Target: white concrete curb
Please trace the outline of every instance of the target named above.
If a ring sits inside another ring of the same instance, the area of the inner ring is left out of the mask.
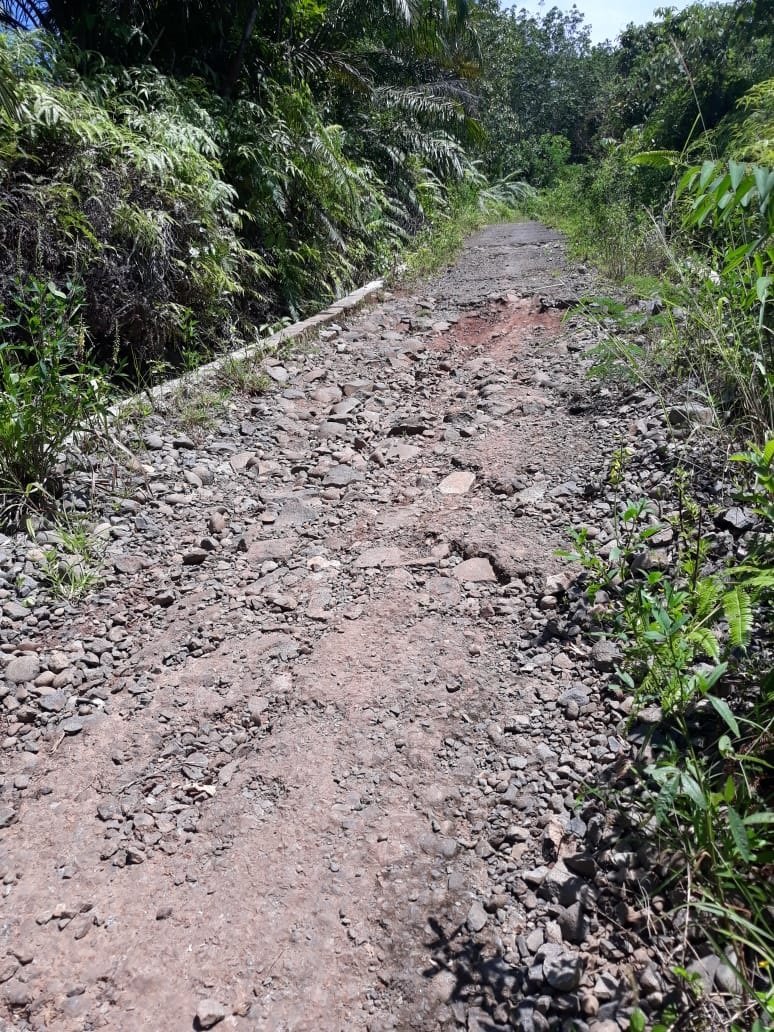
[[[271,354],[286,342],[306,336],[316,329],[334,321],[344,313],[356,309],[371,297],[384,289],[385,281],[379,278],[348,294],[317,314],[288,326],[249,346],[223,355],[217,359],[177,378],[165,382],[122,400],[109,408],[111,415],[118,416],[122,410],[140,401],[158,401],[185,388],[207,380],[211,376],[218,373],[227,362],[247,360],[254,355]]]

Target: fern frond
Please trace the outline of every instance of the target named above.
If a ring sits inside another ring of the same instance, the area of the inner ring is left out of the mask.
[[[724,614],[728,623],[729,635],[729,641],[732,647],[744,647],[748,644],[752,628],[753,618],[752,604],[748,592],[743,588],[737,585],[725,594],[722,601]]]

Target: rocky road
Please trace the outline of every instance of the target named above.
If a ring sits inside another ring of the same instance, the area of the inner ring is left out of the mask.
[[[587,523],[604,539],[611,507],[594,492],[616,443],[653,399],[620,403],[583,378],[589,328],[561,318],[588,279],[566,261],[560,238],[537,223],[493,226],[471,238],[454,266],[432,282],[393,293],[267,365],[274,390],[258,399],[233,395],[211,429],[185,431],[158,412],[126,434],[135,459],[115,483],[105,479],[98,496],[107,548],[102,580],[84,599],[68,605],[45,595],[38,564],[47,540],[0,539],[2,704],[0,1028],[44,1030],[242,1030],[340,1032],[446,1029],[625,1030],[634,1000],[659,1003],[663,989],[649,948],[626,929],[632,915],[604,908],[603,860],[593,854],[604,819],[580,790],[596,769],[626,749],[617,731],[625,704],[602,692],[612,654],[556,620],[557,607],[572,578],[557,553],[571,524]]]

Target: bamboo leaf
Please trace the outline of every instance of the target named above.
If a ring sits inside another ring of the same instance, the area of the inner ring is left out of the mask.
[[[730,831],[737,851],[744,861],[748,863],[752,862],[752,854],[750,850],[748,833],[740,815],[733,807],[729,806],[727,813],[727,819]]]
[[[739,725],[736,718],[725,700],[711,694],[706,694],[707,699],[734,735],[738,738],[740,735]]]

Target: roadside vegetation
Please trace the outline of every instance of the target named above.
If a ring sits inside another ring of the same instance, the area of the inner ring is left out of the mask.
[[[595,46],[579,12],[502,10],[496,0],[308,1],[89,4],[0,0],[0,514],[5,525],[22,525],[29,512],[55,511],[69,453],[105,440],[110,397],[255,341],[279,322],[304,315],[375,274],[430,272],[447,261],[469,231],[488,220],[534,214],[564,231],[577,258],[596,265],[611,285],[604,297],[585,299],[580,308],[607,330],[594,361],[597,374],[640,383],[683,411],[664,520],[651,498],[617,497],[617,546],[602,555],[581,530],[571,547],[600,620],[591,632],[616,638],[623,656],[616,678],[638,712],[656,713],[647,749],[614,801],[631,826],[655,843],[671,871],[670,898],[682,898],[696,927],[732,965],[737,981],[733,1027],[759,1031],[774,1026],[774,660],[774,50],[774,14],[770,0],[695,5],[626,31],[615,44]],[[44,558],[50,581],[65,598],[87,590],[101,543],[61,518]],[[226,366],[217,394],[181,399],[188,425],[205,431],[228,389],[260,393],[269,387],[260,366]],[[734,548],[718,553],[710,531],[729,498],[711,498],[697,484],[703,454],[721,467],[744,526]],[[664,533],[675,543],[669,569],[649,569],[637,559]],[[665,1030],[686,1026],[686,1010],[662,1017]],[[620,482],[623,453],[611,464],[611,483]]]
[[[630,724],[638,730],[639,747],[627,775],[604,790],[629,833],[655,845],[663,878],[657,892],[672,903],[669,919],[684,911],[685,967],[674,971],[684,990],[683,1003],[666,1009],[660,1027],[770,1029],[774,1024],[774,916],[771,887],[774,874],[774,259],[774,42],[770,8],[754,3],[695,6],[624,34],[612,53],[597,98],[604,101],[584,159],[551,173],[533,211],[566,232],[577,258],[595,263],[612,285],[606,297],[584,299],[579,308],[605,329],[594,359],[596,376],[615,377],[659,395],[672,430],[674,453],[658,491],[647,497],[627,497],[620,492],[627,452],[612,458],[609,486],[615,494],[615,547],[603,550],[581,529],[568,553],[583,567],[581,583],[597,615],[588,633],[614,638],[623,655],[614,680],[632,700]],[[704,940],[735,973],[730,1002],[723,1012],[704,1005],[704,988],[687,961]],[[648,559],[665,539],[671,542],[667,567]],[[587,76],[599,70],[599,56],[588,55]],[[632,1027],[646,1028],[644,1015],[634,1016]],[[713,497],[709,469],[722,492]]]

